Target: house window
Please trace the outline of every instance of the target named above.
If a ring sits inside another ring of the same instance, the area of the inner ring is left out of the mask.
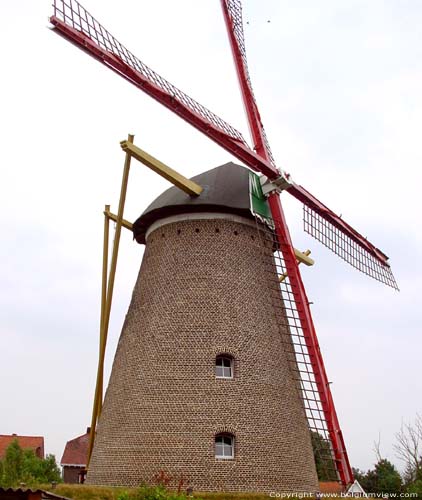
[[[234,459],[234,436],[230,434],[219,434],[215,436],[215,458],[222,459]]]
[[[233,378],[233,357],[226,355],[220,355],[216,357],[215,368],[215,374],[216,378]]]

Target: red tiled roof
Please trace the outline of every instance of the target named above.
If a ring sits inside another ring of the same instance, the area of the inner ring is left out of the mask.
[[[81,465],[86,466],[87,462],[88,449],[89,439],[89,433],[87,433],[67,442],[61,461],[61,465]]]
[[[44,437],[38,436],[21,436],[14,434],[10,435],[0,435],[0,459],[4,458],[6,450],[13,440],[17,439],[20,447],[24,449],[32,449],[39,458],[44,458]]]

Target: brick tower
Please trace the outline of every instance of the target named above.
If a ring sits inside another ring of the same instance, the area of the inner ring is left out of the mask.
[[[134,224],[134,234],[137,241],[146,245],[144,256],[118,346],[99,424],[87,480],[91,484],[136,486],[162,471],[175,478],[185,477],[196,491],[315,492],[318,486],[309,430],[297,385],[289,367],[286,351],[287,332],[282,322],[283,307],[277,286],[271,244],[262,243],[261,235],[268,230],[256,222],[250,210],[249,187],[249,170],[230,163],[192,178],[205,189],[195,200],[173,186],[157,198]]]

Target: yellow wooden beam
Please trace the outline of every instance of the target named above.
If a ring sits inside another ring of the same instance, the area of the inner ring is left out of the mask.
[[[305,251],[306,252],[301,252],[295,248],[294,249],[295,256],[298,263],[299,264],[303,263],[306,265],[310,266],[314,265],[314,260],[308,257],[311,253],[310,249]],[[279,276],[279,281],[280,283],[284,281],[287,277],[288,276],[287,272],[286,272]]]
[[[104,210],[104,215],[110,219],[115,222],[117,222],[118,216],[110,212],[110,210],[106,208],[106,210]],[[122,227],[124,227],[127,229],[132,231],[133,229],[133,224],[126,220],[127,219],[122,219],[121,222]]]
[[[116,225],[111,262],[108,277],[103,274],[103,278],[107,278],[106,283],[103,282],[102,293],[105,292],[105,296],[102,300],[102,305],[100,325],[100,348],[95,392],[90,436],[88,447],[87,460],[87,467],[88,469],[93,449],[96,433],[96,425],[101,414],[102,408],[103,384],[104,363],[110,315],[115,279],[122,223],[128,183],[131,159],[131,155],[127,152],[125,158],[119,202],[118,213],[116,217]],[[108,217],[106,214],[105,219],[105,225],[103,261],[103,271],[106,271],[108,260]],[[133,143],[134,136],[129,133],[127,143]],[[110,208],[106,206],[105,213]]]
[[[126,140],[120,143],[123,150],[158,174],[163,177],[188,194],[192,196],[199,196],[203,190],[201,186],[190,180],[163,163],[149,154],[128,141]]]
[[[300,251],[295,248],[294,250],[297,261],[304,264],[308,266],[311,266],[315,264],[314,260],[309,257],[309,256],[311,252],[310,250],[305,250],[307,251],[303,252]]]

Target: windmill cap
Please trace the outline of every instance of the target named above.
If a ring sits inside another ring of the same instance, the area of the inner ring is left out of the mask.
[[[134,237],[138,243],[145,244],[147,230],[155,221],[167,217],[186,213],[191,214],[196,212],[229,213],[253,219],[250,209],[249,186],[249,175],[250,171],[246,168],[232,162],[230,162],[195,176],[191,179],[201,186],[203,190],[199,196],[191,197],[175,186],[168,189],[155,199],[135,222],[133,226]]]

